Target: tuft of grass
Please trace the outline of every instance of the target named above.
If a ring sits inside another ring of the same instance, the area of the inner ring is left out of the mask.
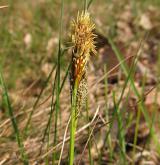
[[[115,116],[116,118],[117,116],[118,126],[118,137],[120,148],[121,157],[120,155],[121,160],[121,164],[126,164],[126,153],[125,138],[124,124],[122,119],[122,115],[120,111],[120,108],[119,107],[123,98],[125,90],[131,77],[133,73],[132,73],[134,70],[134,66],[135,68],[134,61],[133,64],[130,69],[128,73],[128,75],[125,81],[125,83],[122,90],[120,97],[118,101],[116,101],[115,93],[116,94],[113,90],[113,101],[115,110],[114,110],[115,112],[113,116],[113,121]]]
[[[137,117],[137,121],[136,130],[134,131],[138,131],[138,129],[140,114],[143,113],[143,114],[147,124],[150,129],[150,134],[152,138],[153,138],[156,143],[156,144],[160,144],[156,142],[158,142],[158,137],[156,135],[155,130],[153,126],[153,122],[149,115],[143,102],[143,98],[141,94],[139,92],[134,83],[133,76],[130,76],[129,80],[128,81],[130,82],[131,88],[135,94],[136,96],[139,101],[138,108],[139,106],[139,112]],[[109,42],[112,47],[113,50],[119,61],[119,62],[123,61],[123,57],[121,53],[120,53],[118,49],[113,42],[111,38],[109,38]],[[127,78],[129,74],[127,65],[125,63],[121,63],[121,67],[123,71],[126,76]],[[132,64],[135,68],[139,55],[138,57],[138,52],[137,52],[134,62]],[[134,148],[136,148],[137,142],[136,138],[137,136],[137,132],[135,132],[134,145],[133,149]],[[142,41],[139,46],[139,47],[138,51],[141,47],[142,45]],[[134,73],[134,69],[132,72],[133,72],[132,74]]]

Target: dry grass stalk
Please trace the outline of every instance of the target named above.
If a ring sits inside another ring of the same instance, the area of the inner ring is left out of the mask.
[[[0,6],[0,9],[7,8],[9,6],[5,5],[4,6]]]

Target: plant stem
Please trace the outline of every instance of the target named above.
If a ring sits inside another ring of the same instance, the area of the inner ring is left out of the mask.
[[[0,87],[1,85],[4,93],[4,98],[8,109],[8,113],[13,127],[16,138],[16,140],[18,144],[19,150],[21,155],[21,159],[22,159],[24,165],[28,165],[29,164],[28,162],[28,158],[25,152],[25,151],[22,139],[20,136],[20,134],[17,123],[16,118],[14,116],[13,111],[9,97],[8,93],[7,88],[3,79],[3,77],[1,71],[0,72]]]
[[[72,97],[71,117],[70,132],[70,150],[69,161],[69,165],[73,165],[74,159],[74,149],[75,139],[75,135],[77,123],[77,115],[76,117],[77,113],[76,104],[77,88],[78,86],[77,81],[75,81],[74,90],[73,88]]]
[[[58,128],[57,130],[58,125],[58,121],[60,108],[60,73],[61,61],[62,47],[61,49],[62,37],[62,27],[63,23],[62,19],[63,15],[63,0],[61,0],[61,9],[60,18],[59,29],[60,27],[59,34],[59,45],[58,50],[57,65],[57,70],[56,85],[56,102],[55,109],[56,107],[55,111],[56,109],[55,114],[55,123],[54,132],[55,130],[54,137],[54,146],[56,146],[58,134]],[[57,158],[57,154],[55,151],[53,154],[53,159],[52,164],[54,165]],[[52,108],[53,106],[53,99],[52,101]]]
[[[84,11],[87,12],[88,1],[86,0],[84,0]]]

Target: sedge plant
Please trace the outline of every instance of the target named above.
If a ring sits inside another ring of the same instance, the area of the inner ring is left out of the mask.
[[[90,17],[90,16],[88,12],[81,12],[83,13],[78,13],[77,18],[71,22],[71,40],[73,45],[72,50],[71,70],[70,75],[71,96],[71,114],[70,135],[70,146],[69,165],[73,165],[74,161],[74,151],[75,139],[75,135],[77,124],[77,120],[78,114],[80,110],[85,103],[87,94],[87,64],[88,64],[91,53],[96,54],[95,45],[94,40],[96,36],[93,32],[95,28],[94,22],[93,24]]]

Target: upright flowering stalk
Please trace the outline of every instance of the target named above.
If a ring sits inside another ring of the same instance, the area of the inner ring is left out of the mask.
[[[95,54],[96,52],[94,43],[94,39],[96,36],[93,32],[95,28],[95,26],[91,21],[89,13],[85,12],[83,12],[80,14],[78,13],[77,19],[72,21],[71,26],[71,39],[73,44],[72,53],[72,57],[71,72],[70,76],[71,90],[71,98],[72,103],[71,116],[71,121],[70,138],[71,136],[70,143],[70,165],[74,164],[73,163],[74,157],[74,144],[75,134],[77,122],[77,113],[80,109],[85,101],[85,100],[87,93],[87,74],[86,76],[87,70],[87,66],[90,56],[91,53]]]
[[[80,106],[81,108],[83,102],[84,102],[87,91],[87,85],[86,81],[87,79],[86,75],[87,67],[87,63],[88,63],[91,52],[95,54],[96,52],[94,42],[95,35],[93,32],[95,26],[92,22],[90,18],[89,13],[83,12],[80,14],[78,13],[77,19],[72,21],[71,26],[71,38],[73,45],[72,54],[72,58],[71,77],[71,91],[73,94],[74,86],[77,86],[77,98],[76,103],[77,101],[76,109],[80,109]]]

